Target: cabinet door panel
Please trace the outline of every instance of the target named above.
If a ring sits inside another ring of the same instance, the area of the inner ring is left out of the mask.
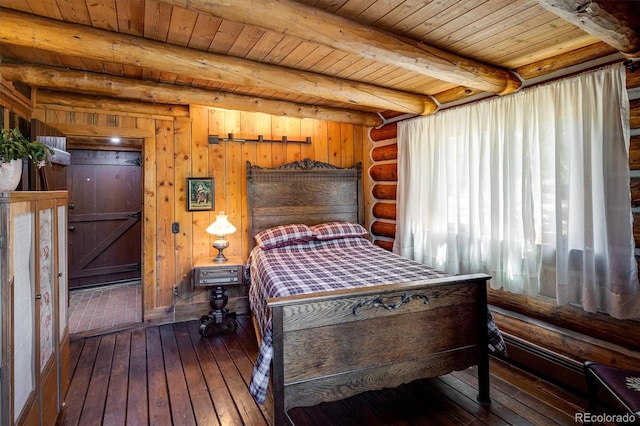
[[[35,397],[36,374],[35,367],[36,348],[35,343],[35,278],[32,260],[34,256],[34,214],[29,211],[14,215],[11,229],[11,236],[20,236],[20,238],[12,238],[13,248],[13,257],[12,262],[14,267],[13,274],[14,278],[13,291],[13,383],[14,391],[13,404],[14,422],[18,419],[31,400]],[[11,205],[12,209],[21,207],[18,205]]]
[[[54,352],[54,338],[58,335],[54,331],[54,324],[53,305],[55,296],[53,291],[54,267],[54,257],[55,249],[53,246],[53,208],[41,208],[38,213],[38,224],[39,228],[38,237],[38,258],[39,265],[38,278],[39,322],[39,336],[40,340],[39,361],[40,372],[44,371]]]

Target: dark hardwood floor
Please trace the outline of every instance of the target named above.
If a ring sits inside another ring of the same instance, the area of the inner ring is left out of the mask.
[[[252,425],[271,424],[272,399],[262,406],[255,404],[248,391],[248,384],[258,349],[251,320],[245,316],[239,316],[240,327],[236,333],[217,337],[201,338],[196,321],[134,329],[93,337],[71,338],[71,383],[59,425]],[[477,384],[474,368],[433,379],[422,380],[391,389],[364,393],[348,399],[312,407],[291,409],[288,414],[296,425],[575,425],[574,413],[585,411],[586,403],[583,397],[575,395],[497,359],[491,359],[491,406],[485,407],[476,402]]]

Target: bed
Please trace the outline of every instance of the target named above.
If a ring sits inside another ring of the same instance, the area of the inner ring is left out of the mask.
[[[478,366],[478,400],[484,404],[490,404],[488,359],[490,347],[504,354],[504,343],[487,310],[486,283],[490,276],[483,274],[451,276],[384,250],[369,241],[362,223],[361,167],[340,168],[307,159],[273,168],[261,168],[247,163],[247,186],[249,221],[249,235],[256,238],[247,263],[250,305],[260,343],[260,350],[249,389],[258,403],[264,402],[267,386],[271,386],[274,405],[274,424],[288,424],[286,412],[291,408],[346,398],[360,392],[398,386],[417,379],[442,375],[474,365]]]

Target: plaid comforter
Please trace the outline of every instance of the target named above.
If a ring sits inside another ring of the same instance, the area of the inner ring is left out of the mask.
[[[249,282],[249,300],[252,312],[256,316],[262,335],[262,342],[250,385],[250,391],[257,403],[264,403],[270,378],[270,368],[272,357],[271,313],[266,304],[266,300],[270,298],[341,289],[348,289],[394,282],[405,282],[428,278],[444,277],[449,275],[406,258],[396,255],[373,244],[369,240],[362,238],[346,238],[326,241],[311,241],[279,248],[264,250],[257,247],[253,249],[247,262],[246,271]],[[489,314],[489,334],[490,350],[506,355],[505,345],[495,323]]]

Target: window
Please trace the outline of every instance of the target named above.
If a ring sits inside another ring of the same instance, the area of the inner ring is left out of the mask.
[[[619,318],[640,318],[639,290],[633,244],[628,162],[629,118],[624,66],[616,65],[496,98],[398,123],[398,210],[395,252],[452,273],[485,272],[492,275],[491,287],[528,295],[543,295],[555,298],[559,304],[576,303],[591,313],[600,310]]]

